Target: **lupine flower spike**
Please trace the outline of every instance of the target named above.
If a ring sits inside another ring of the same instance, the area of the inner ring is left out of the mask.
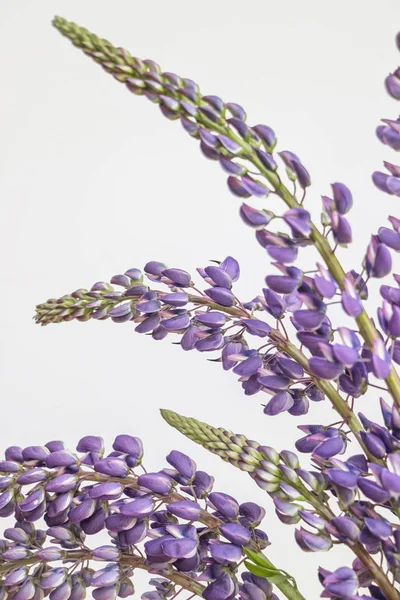
[[[279,148],[275,133],[268,124],[249,125],[245,111],[237,102],[226,102],[214,95],[203,96],[194,80],[163,71],[155,61],[139,59],[73,23],[56,16],[54,26],[130,91],[157,104],[165,117],[180,122],[186,132],[199,143],[202,154],[223,168],[229,191],[240,200],[239,216],[253,231],[272,267],[265,274],[265,287],[240,300],[234,287],[240,275],[239,263],[231,256],[198,268],[195,276],[184,268],[150,260],[142,271],[132,268],[105,281],[37,305],[35,320],[42,325],[72,320],[106,319],[134,326],[136,332],[150,335],[156,340],[173,339],[183,350],[204,352],[237,377],[246,396],[257,396],[267,419],[286,412],[297,418],[310,412],[313,403],[327,400],[338,414],[338,422],[301,424],[296,451],[310,456],[312,467],[304,469],[294,451],[279,451],[242,436],[163,409],[164,419],[191,439],[246,473],[271,497],[277,517],[282,523],[296,525],[295,542],[305,552],[328,551],[334,544],[343,544],[355,555],[351,566],[340,566],[332,572],[320,567],[322,598],[400,600],[400,381],[395,366],[400,363],[400,275],[393,273],[394,285],[386,279],[393,271],[393,253],[400,252],[400,219],[393,215],[370,236],[360,265],[341,265],[335,251],[354,242],[349,214],[354,200],[349,186],[336,180],[322,197],[320,223],[315,222],[305,203],[312,176],[296,152]],[[170,468],[137,476],[133,472],[142,459],[141,443],[134,437],[118,436],[112,453],[105,457],[101,440],[88,436],[77,446],[84,458],[68,452],[57,441],[42,447],[8,449],[1,468],[0,516],[16,515],[16,526],[9,529],[2,547],[4,593],[17,600],[28,600],[49,593],[51,600],[84,597],[84,588],[91,585],[98,600],[127,596],[133,591],[132,568],[144,568],[163,577],[152,580],[155,591],[143,595],[147,600],[174,599],[177,585],[210,600],[264,600],[274,597],[273,584],[289,599],[303,599],[291,577],[259,552],[269,544],[266,534],[258,529],[264,510],[251,502],[240,505],[227,494],[211,491],[213,478],[198,470],[191,459],[174,450],[167,458]],[[385,161],[385,170],[372,173],[373,184],[388,194],[400,196],[400,166]],[[400,118],[383,119],[376,131],[379,141],[397,152],[400,148]],[[88,566],[72,575],[63,567],[49,567],[51,560],[105,560],[109,564],[94,573]],[[363,395],[381,390],[382,424],[368,417]],[[363,306],[375,279],[380,280],[382,303],[370,317]],[[82,538],[106,528],[112,543],[87,551]],[[400,75],[398,67],[386,77],[385,88],[393,99],[400,100]],[[302,248],[312,245],[319,255],[312,269],[301,264]],[[275,193],[283,202],[282,210],[270,211],[269,196]],[[49,529],[33,530],[32,523],[43,516]],[[339,304],[346,318],[345,325],[330,305]],[[238,578],[238,566],[243,558],[248,570]],[[136,556],[136,544],[144,541],[144,554]],[[52,536],[51,547],[43,547],[47,536]],[[26,493],[19,491],[27,484],[35,486]],[[400,33],[395,42],[400,50]]]
[[[101,437],[89,435],[79,441],[76,454],[66,449],[61,441],[51,441],[42,446],[11,447],[6,450],[4,460],[0,461],[0,517],[13,517],[15,522],[4,529],[0,547],[0,597],[27,600],[49,595],[51,600],[85,598],[89,588],[96,600],[130,597],[135,591],[132,577],[136,568],[152,573],[149,583],[151,590],[141,596],[146,600],[167,599],[182,589],[208,600],[218,600],[223,590],[230,590],[229,597],[240,597],[248,591],[269,600],[278,599],[273,590],[273,584],[293,592],[298,600],[304,599],[291,576],[273,566],[261,552],[270,545],[267,534],[259,527],[266,511],[251,501],[240,504],[232,497],[220,491],[213,491],[214,478],[198,468],[191,458],[175,449],[166,456],[168,465],[159,471],[140,473],[143,457],[142,440],[124,433],[117,436],[108,455]],[[238,573],[239,565],[249,554],[269,563],[270,581],[246,571]],[[101,532],[105,535],[100,546],[95,535]]]

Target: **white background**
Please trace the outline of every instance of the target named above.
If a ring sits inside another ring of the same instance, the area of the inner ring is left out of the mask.
[[[141,267],[150,259],[195,272],[195,268],[231,253],[240,261],[243,273],[236,292],[247,300],[258,294],[269,267],[267,256],[238,216],[239,201],[227,191],[224,175],[216,164],[203,158],[195,142],[175,123],[165,120],[154,105],[131,94],[56,32],[49,23],[55,13],[74,21],[140,57],[156,59],[163,69],[196,79],[204,94],[216,94],[245,106],[251,123],[267,123],[277,131],[280,148],[297,152],[312,174],[313,183],[306,202],[318,220],[321,194],[329,194],[329,183],[342,180],[352,189],[356,203],[351,214],[355,243],[348,252],[341,252],[346,267],[358,268],[370,234],[392,213],[398,216],[398,200],[375,190],[369,177],[384,159],[395,162],[394,153],[376,140],[374,130],[381,117],[396,118],[397,106],[383,91],[383,77],[398,65],[394,37],[400,25],[399,2],[295,0],[239,2],[235,0],[191,2],[76,0],[2,0],[0,7],[1,92],[0,97],[1,142],[0,149],[1,238],[1,446],[39,444],[61,437],[72,447],[83,434],[100,434],[110,443],[119,431],[141,436],[145,444],[147,469],[163,468],[165,455],[174,447],[191,454],[202,468],[216,475],[216,490],[228,491],[242,501],[252,499],[264,503],[268,512],[264,525],[273,543],[267,555],[295,576],[308,599],[321,593],[315,574],[318,563],[333,569],[345,563],[348,555],[342,548],[327,555],[305,555],[293,542],[293,529],[277,522],[269,499],[249,478],[171,430],[161,419],[157,409],[164,406],[246,435],[278,449],[291,448],[298,437],[298,419],[285,415],[269,419],[262,414],[262,396],[245,398],[234,376],[196,352],[184,353],[168,339],[160,343],[134,333],[132,325],[107,322],[71,323],[43,328],[33,325],[34,304],[90,285],[132,267]],[[326,402],[301,419],[303,424],[336,420]],[[374,393],[358,402],[357,409],[367,410],[378,398]],[[141,578],[138,593],[147,589]]]

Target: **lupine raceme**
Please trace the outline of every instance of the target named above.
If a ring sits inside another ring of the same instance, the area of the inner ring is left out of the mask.
[[[249,125],[245,109],[213,95],[203,96],[193,80],[162,70],[155,61],[139,59],[75,24],[56,16],[53,26],[132,93],[144,96],[157,105],[166,118],[180,122],[186,132],[199,143],[202,154],[222,167],[230,191],[238,200],[238,214],[270,259],[271,270],[265,274],[265,286],[254,296],[239,299],[234,290],[241,273],[238,262],[232,255],[197,267],[195,274],[150,258],[141,269],[129,267],[109,279],[37,305],[35,319],[41,325],[73,320],[110,320],[133,325],[135,332],[150,335],[156,341],[171,339],[185,350],[203,352],[236,376],[246,396],[260,395],[266,419],[287,411],[293,417],[312,413],[312,402],[328,402],[338,414],[338,423],[299,425],[301,435],[294,450],[277,450],[246,436],[161,409],[164,420],[192,440],[245,473],[272,498],[278,520],[295,527],[294,540],[304,552],[328,551],[338,543],[352,551],[354,561],[331,572],[320,566],[321,597],[351,600],[358,598],[400,600],[400,380],[395,367],[400,364],[400,275],[394,273],[390,283],[393,253],[400,252],[400,218],[392,216],[372,233],[361,264],[353,270],[339,262],[335,250],[353,243],[349,214],[354,200],[347,185],[335,181],[322,197],[320,222],[314,221],[305,201],[312,177],[296,153],[278,148],[276,134],[268,124]],[[296,600],[307,598],[290,575],[272,564],[267,533],[258,528],[266,511],[252,501],[240,504],[228,494],[213,491],[213,477],[197,469],[193,460],[175,449],[166,457],[170,466],[157,472],[139,474],[143,452],[140,440],[126,434],[116,437],[112,452],[106,455],[102,439],[90,435],[78,442],[77,453],[67,451],[60,441],[26,448],[9,447],[0,466],[0,517],[15,517],[15,525],[6,529],[1,543],[1,597],[23,600],[48,596],[53,600],[81,599],[89,589],[97,600],[133,595],[132,573],[138,567],[158,576],[150,580],[152,590],[141,595],[145,600],[172,600],[181,588],[209,600],[264,600],[284,597]],[[372,173],[372,182],[380,191],[400,197],[400,166],[385,161],[385,170]],[[375,132],[379,140],[394,151],[400,150],[400,118],[384,119]],[[359,399],[367,393],[375,395],[383,416],[379,424],[359,410]],[[364,305],[371,279],[383,280],[380,289],[381,302],[374,314],[367,314]],[[400,71],[399,67],[385,79],[385,89],[394,100],[400,100]],[[312,271],[301,267],[302,247],[313,246],[319,255]],[[268,196],[273,194],[282,200],[280,213],[269,210]],[[110,543],[98,545],[87,540],[104,530]],[[330,307],[340,303],[347,325],[343,325]],[[313,467],[304,469],[298,457],[307,453]]]

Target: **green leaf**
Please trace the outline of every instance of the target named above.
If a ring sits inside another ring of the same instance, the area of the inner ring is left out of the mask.
[[[248,570],[255,575],[259,576],[260,577],[268,577],[269,575],[273,575],[274,573],[269,571],[263,567],[254,564],[248,561],[245,561],[245,565]]]
[[[255,564],[277,571],[275,568],[261,552],[255,552],[246,547],[244,550],[245,553]]]
[[[287,576],[282,573],[278,574],[268,577],[269,582],[274,584],[277,585],[287,580],[288,579]]]
[[[274,569],[271,569],[259,566],[252,563],[248,561],[245,561],[245,565],[248,569],[249,571],[258,576],[270,579],[270,577],[272,577],[278,574],[280,574],[280,572]]]
[[[287,580],[288,580],[288,575],[276,569],[263,567],[254,564],[248,561],[245,561],[245,565],[248,570],[255,575],[260,577],[267,578],[269,582],[277,585]]]

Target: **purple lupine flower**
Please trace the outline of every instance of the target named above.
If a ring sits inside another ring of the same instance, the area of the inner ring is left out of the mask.
[[[394,74],[391,74],[385,78],[385,86],[387,91],[394,99],[399,100],[400,98],[400,79],[398,75]]]
[[[303,528],[295,529],[295,539],[300,548],[306,552],[326,551],[331,548],[332,542],[330,538],[321,534],[320,535],[309,532]]]
[[[332,519],[332,521],[326,526],[328,533],[335,536],[340,540],[347,539],[353,542],[359,538],[360,533],[360,529],[352,519],[348,517],[344,516],[340,516]]]
[[[361,313],[362,307],[359,296],[358,296],[353,278],[351,275],[347,274],[343,280],[344,289],[342,293],[342,306],[344,310],[349,316],[356,317]]]
[[[145,488],[151,491],[159,494],[164,495],[168,494],[170,490],[172,485],[171,479],[168,475],[161,473],[147,473],[139,476],[138,483]]]
[[[175,451],[170,452],[166,459],[168,463],[178,470],[182,476],[189,480],[193,479],[196,469],[196,463],[186,455],[178,451],[174,450]]]
[[[264,414],[272,416],[276,415],[280,413],[289,410],[293,406],[294,402],[293,398],[291,394],[285,391],[281,391],[274,395],[264,408]]]
[[[367,274],[372,277],[382,278],[383,277],[390,273],[392,266],[392,261],[390,252],[385,244],[379,242],[379,238],[376,236],[372,236],[371,241],[368,247],[365,259],[365,263]]]
[[[388,352],[382,339],[377,337],[373,342],[372,349],[372,358],[371,363],[373,372],[375,376],[379,379],[385,379],[389,374],[391,365],[390,364],[390,357]]]
[[[205,273],[213,285],[229,289],[232,287],[232,280],[229,274],[223,268],[213,265],[204,268]]]
[[[240,215],[243,221],[248,225],[254,228],[259,228],[263,229],[270,221],[273,215],[273,214],[267,211],[262,210],[258,210],[244,203],[240,207]]]
[[[347,219],[341,215],[338,211],[332,211],[330,215],[331,219],[331,225],[332,231],[336,244],[346,245],[352,242],[352,232],[351,227]]]
[[[216,286],[212,288],[206,289],[205,292],[213,301],[222,306],[229,307],[235,305],[235,300],[234,296],[231,291],[223,287]]]
[[[400,251],[400,233],[398,229],[392,230],[388,228],[384,227],[380,227],[378,231],[378,236],[380,241],[390,248],[396,251]]]
[[[114,457],[107,457],[98,461],[94,463],[94,468],[98,473],[102,473],[106,475],[117,477],[125,477],[128,471],[128,467],[126,463],[122,458]]]
[[[235,584],[232,578],[227,574],[222,574],[213,581],[213,582],[209,584],[203,593],[203,597],[207,600],[221,600],[228,599],[233,597],[235,593]]]
[[[291,209],[284,214],[283,218],[289,226],[294,237],[309,237],[311,233],[311,228],[310,224],[311,218],[310,214],[307,210],[295,208],[296,209]]]
[[[332,276],[326,268],[321,265],[322,264],[317,263],[318,271],[318,275],[314,275],[314,284],[318,292],[324,297],[329,299],[333,297],[337,289],[337,285],[335,281]]]
[[[298,180],[299,184],[303,189],[311,185],[311,181],[310,176],[308,172],[301,162],[297,155],[291,152],[287,151],[283,151],[278,153],[281,158],[285,164],[288,172],[289,177]]]
[[[296,268],[293,267],[286,275],[268,275],[265,279],[267,285],[269,289],[277,293],[282,294],[289,294],[293,292],[298,288],[300,281],[301,275]]]
[[[351,209],[353,202],[352,194],[348,188],[342,183],[337,182],[332,184],[331,183],[332,192],[336,210],[342,215],[347,213]]]
[[[321,357],[311,357],[309,361],[309,365],[311,370],[313,374],[320,378],[329,380],[336,379],[343,371],[343,366],[339,362],[335,362]]]
[[[375,171],[372,175],[372,180],[376,187],[380,190],[389,194],[393,194],[393,193],[389,188],[387,184],[389,177],[390,179],[389,175],[379,171]]]
[[[239,510],[239,506],[236,500],[231,496],[227,494],[220,492],[213,492],[209,494],[209,500],[212,504],[218,511],[220,513],[229,518],[235,518],[238,514]]]
[[[332,573],[328,573],[322,577],[322,581],[324,588],[324,594],[326,597],[339,598],[348,598],[352,597],[356,594],[359,584],[357,576],[353,569],[346,567],[341,567]]]

